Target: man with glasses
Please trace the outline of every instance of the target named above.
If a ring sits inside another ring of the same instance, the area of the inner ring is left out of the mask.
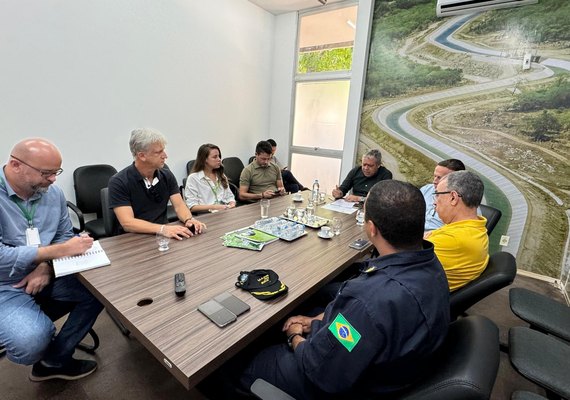
[[[97,362],[90,360],[80,360],[72,358],[76,346],[91,328],[103,307],[73,275],[55,278],[51,261],[57,258],[82,254],[92,246],[93,239],[87,236],[74,236],[63,191],[52,184],[62,172],[62,157],[55,145],[45,139],[33,138],[21,141],[14,146],[7,162],[0,173],[0,283],[0,345],[5,347],[7,356],[12,362],[28,365],[33,364],[30,380],[41,381],[55,378],[73,380],[89,375],[97,368]],[[57,335],[53,322],[42,310],[39,304],[52,308],[57,313],[58,307],[67,310],[71,309],[67,320]]]
[[[264,198],[269,199],[284,194],[285,190],[279,166],[272,162],[272,145],[267,141],[261,141],[256,144],[255,158],[251,163],[244,168],[240,176],[239,198],[243,201],[253,202]]]
[[[180,240],[203,232],[206,226],[193,217],[181,195],[177,181],[172,172],[164,167],[167,156],[165,150],[166,140],[162,133],[151,128],[133,129],[130,138],[130,149],[134,159],[133,163],[112,177],[109,182],[109,193],[110,207],[114,209],[115,214],[123,230],[127,232],[155,234],[160,233],[166,236]],[[170,200],[178,218],[183,225],[167,225],[167,205]]]
[[[483,197],[484,187],[482,180],[474,173],[467,171],[456,171],[448,174],[440,180],[434,193],[434,203],[436,211],[445,225],[425,234],[425,238],[434,244],[435,252],[445,270],[449,285],[450,291],[454,291],[475,279],[485,270],[489,260],[488,247],[488,238],[485,218],[477,215],[477,209]]]
[[[350,171],[340,186],[337,185],[332,192],[333,198],[338,199],[344,197],[347,201],[356,202],[364,202],[369,190],[378,182],[383,180],[392,179],[392,172],[385,168],[381,163],[382,157],[380,151],[376,149],[371,149],[362,158],[362,165],[354,168]],[[347,193],[352,190],[351,194]]]
[[[434,202],[434,193],[438,184],[443,177],[452,172],[455,171],[465,170],[465,166],[463,162],[457,159],[448,159],[439,162],[436,166],[434,171],[432,183],[424,185],[420,190],[425,200],[426,204],[425,226],[424,231],[430,231],[442,227],[444,224],[435,209]]]

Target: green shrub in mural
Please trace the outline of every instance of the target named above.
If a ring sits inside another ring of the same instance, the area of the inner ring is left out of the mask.
[[[394,162],[389,167],[396,175],[419,185],[429,180],[435,160],[457,156],[484,178],[486,202],[504,211],[503,217],[491,236],[492,252],[502,248],[517,255],[518,267],[564,280],[569,272],[570,264],[562,265],[568,233],[570,194],[570,48],[570,0],[542,0],[537,4],[522,7],[440,19],[435,16],[435,0],[376,0],[361,124],[360,153],[377,143]]]

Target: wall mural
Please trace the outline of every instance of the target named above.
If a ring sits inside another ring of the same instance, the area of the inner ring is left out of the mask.
[[[399,177],[420,186],[431,181],[436,161],[448,158],[458,158],[485,180],[485,203],[502,210],[503,216],[491,237],[491,251],[504,250],[516,255],[519,268],[568,282],[568,246],[570,187],[570,2],[566,0],[540,0],[539,4],[441,19],[435,16],[435,0],[376,0],[361,123],[359,158],[367,148],[380,146],[385,156],[385,164]]]

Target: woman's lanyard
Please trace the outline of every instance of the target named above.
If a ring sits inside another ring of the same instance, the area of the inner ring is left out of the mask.
[[[210,180],[206,175],[206,181],[208,184],[211,190],[214,195],[215,199],[215,203],[213,204],[220,204],[221,202],[218,198],[218,191],[220,188],[220,184],[218,179],[216,182],[215,188],[210,182]]]

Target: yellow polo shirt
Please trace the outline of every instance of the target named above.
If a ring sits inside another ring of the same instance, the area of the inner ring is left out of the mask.
[[[478,220],[467,220],[451,223],[444,226],[433,231],[427,240],[433,243],[435,252],[443,267],[447,276],[450,291],[453,291],[465,285],[479,276],[485,269],[488,263],[489,258],[488,249],[488,237],[485,225],[487,220],[483,217],[478,217]]]

